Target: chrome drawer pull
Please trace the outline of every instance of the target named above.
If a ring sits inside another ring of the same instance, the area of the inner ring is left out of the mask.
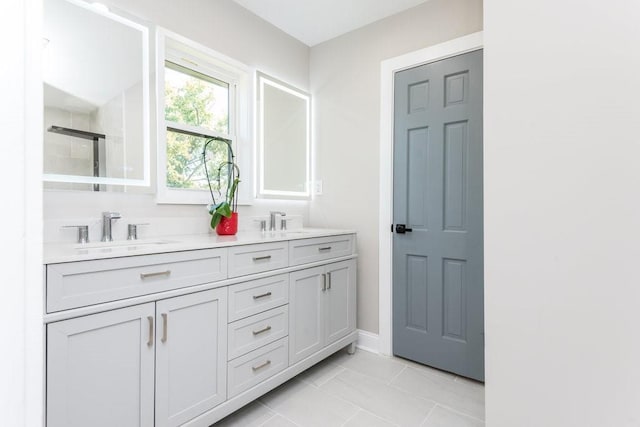
[[[167,271],[148,273],[140,273],[140,277],[141,279],[145,279],[153,277],[162,276],[168,276],[171,274],[171,270],[165,270]]]
[[[254,257],[253,256],[253,260],[254,262],[263,260],[267,260],[271,259],[271,255],[266,255],[268,256]]]
[[[254,295],[253,298],[254,300],[270,296],[273,294],[270,292],[266,292],[266,293],[259,295]]]
[[[167,321],[167,313],[163,313],[161,314],[163,321],[163,333],[161,338],[161,342],[164,343],[167,341],[167,326],[168,328]]]
[[[254,371],[256,371],[267,366],[271,364],[271,362],[270,360],[266,360],[265,362],[257,366],[253,366],[252,369]]]
[[[149,332],[147,344],[150,348],[153,344],[154,328],[154,320],[153,316],[147,316],[148,321],[149,325]]]
[[[327,289],[327,279],[326,274],[323,273],[322,276],[323,283],[322,287],[322,291],[326,291]]]
[[[268,331],[272,329],[271,326],[267,326],[264,328],[256,331],[252,331],[252,332],[254,336]]]
[[[327,280],[328,284],[327,285],[327,289],[330,290],[331,288],[331,272],[328,272],[327,275]]]
[[[333,248],[330,246],[326,247],[322,247],[318,248],[318,251],[322,252],[323,251],[329,251]]]

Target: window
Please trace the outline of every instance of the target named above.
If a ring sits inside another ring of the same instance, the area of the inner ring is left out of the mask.
[[[227,146],[217,141],[205,144],[212,137],[221,137],[232,140],[229,130],[229,110],[230,84],[169,61],[165,61],[165,83],[164,87],[165,101],[166,145],[166,184],[168,188],[207,190],[208,188],[203,159],[203,147],[207,146],[206,158],[208,164],[214,167],[209,170],[217,171],[216,167],[228,161]],[[219,192],[218,183],[214,180],[214,191]]]
[[[228,144],[211,138],[221,138],[227,141],[236,153],[236,161],[240,161],[243,187],[250,188],[251,151],[244,147],[250,142],[247,101],[248,95],[248,74],[242,65],[211,50],[181,37],[162,30],[158,35],[158,203],[209,204],[211,200],[206,173],[210,177],[214,194],[217,198],[226,187],[226,169],[230,158]],[[203,161],[203,150],[206,146],[206,167]]]

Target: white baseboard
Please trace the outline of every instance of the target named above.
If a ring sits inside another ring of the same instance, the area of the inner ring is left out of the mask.
[[[361,349],[365,351],[371,352],[377,354],[379,353],[379,335],[374,333],[358,329],[358,337],[356,346]]]

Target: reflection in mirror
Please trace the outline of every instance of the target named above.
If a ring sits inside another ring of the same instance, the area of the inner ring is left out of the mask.
[[[310,192],[310,95],[287,84],[258,72],[258,95],[259,181],[259,196],[285,198],[309,198]]]
[[[149,185],[149,114],[148,31],[146,27],[101,8],[76,0],[45,0],[43,33],[44,157],[44,172],[45,188],[87,190],[123,189],[112,185]]]

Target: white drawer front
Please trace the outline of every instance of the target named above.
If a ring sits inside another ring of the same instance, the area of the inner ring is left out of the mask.
[[[229,287],[229,321],[231,322],[286,304],[288,301],[289,277],[288,273],[275,276],[241,283]]]
[[[285,305],[235,322],[228,325],[228,359],[230,360],[247,353],[288,335],[288,305]]]
[[[291,266],[326,260],[338,257],[347,256],[352,254],[354,250],[353,246],[354,242],[353,235],[340,235],[334,236],[295,240],[289,242],[289,263]]]
[[[226,279],[227,275],[227,249],[206,249],[171,253],[56,264],[47,265],[46,293],[47,299],[47,312],[53,312],[164,291]]]
[[[288,242],[277,242],[270,243],[238,246],[229,248],[229,277],[235,277],[288,267]]]
[[[232,361],[228,362],[228,398],[233,397],[267,379],[277,373],[285,369],[288,365],[288,338],[284,338],[236,359]]]

